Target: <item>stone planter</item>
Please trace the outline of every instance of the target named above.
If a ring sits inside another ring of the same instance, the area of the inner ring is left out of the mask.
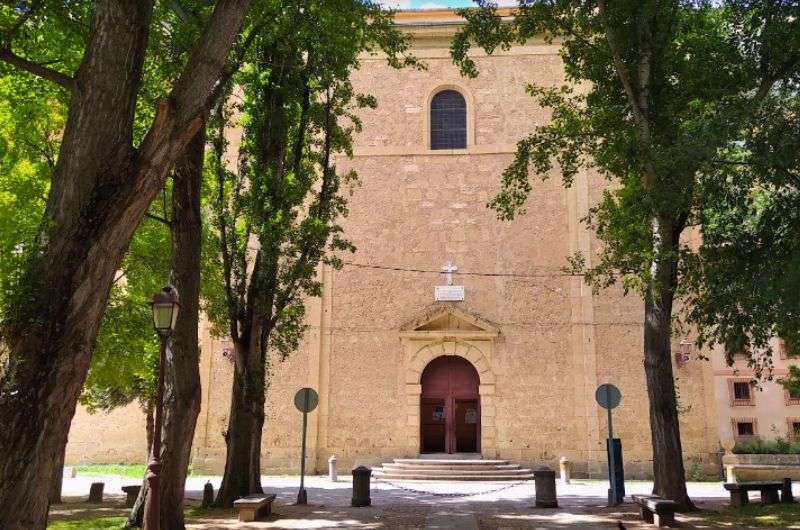
[[[800,481],[800,454],[736,454],[728,453],[723,456],[722,461],[726,474],[726,482],[762,481],[767,480],[781,480],[785,478],[790,478],[794,481]]]

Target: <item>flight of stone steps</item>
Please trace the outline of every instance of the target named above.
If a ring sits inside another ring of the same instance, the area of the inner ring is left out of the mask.
[[[516,481],[533,480],[534,476],[531,470],[523,468],[506,460],[460,459],[394,459],[393,463],[386,463],[380,468],[373,469],[372,476],[377,480],[395,481],[400,480],[431,480],[454,481]]]

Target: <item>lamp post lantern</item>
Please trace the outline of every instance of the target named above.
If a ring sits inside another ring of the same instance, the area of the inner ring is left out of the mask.
[[[180,306],[177,289],[169,284],[153,296],[151,303],[154,327],[160,339],[160,351],[158,377],[155,402],[153,437],[150,460],[146,477],[148,482],[149,490],[146,506],[145,521],[145,530],[160,530],[159,483],[161,436],[164,375],[166,360],[166,349],[167,341],[174,331]]]

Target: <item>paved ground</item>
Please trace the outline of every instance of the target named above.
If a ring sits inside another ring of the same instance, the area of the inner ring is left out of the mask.
[[[299,477],[263,477],[264,490],[276,493],[275,515],[266,522],[237,524],[230,511],[214,510],[192,518],[188,527],[193,529],[266,528],[325,528],[510,529],[524,528],[541,529],[577,529],[618,528],[621,521],[626,528],[653,528],[642,524],[633,505],[627,504],[611,509],[605,507],[607,482],[582,480],[575,480],[569,485],[558,484],[559,509],[537,509],[533,507],[533,483],[433,483],[427,482],[373,483],[371,508],[350,508],[351,486],[349,479],[333,483],[325,477],[309,477],[306,482],[309,506],[295,506]],[[136,482],[130,479],[106,476],[101,479],[84,477],[65,479],[63,493],[66,501],[76,501],[88,494],[89,484],[96,480],[105,481],[107,496],[121,495],[120,486]],[[723,504],[727,496],[720,483],[689,483],[689,493],[703,507],[712,509]],[[196,505],[202,497],[202,487],[209,479],[217,490],[220,477],[190,477],[187,484],[187,498]],[[629,481],[626,485],[627,494],[648,493],[653,485],[649,482]],[[681,516],[683,527],[696,527],[697,518]],[[69,510],[71,502],[54,509],[55,514]],[[111,505],[122,502],[122,496],[109,499]]]

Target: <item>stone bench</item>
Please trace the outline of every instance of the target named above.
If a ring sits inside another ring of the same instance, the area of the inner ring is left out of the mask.
[[[657,496],[651,495],[632,495],[634,501],[640,508],[640,512],[641,516],[645,522],[656,525],[658,527],[664,527],[676,525],[674,517],[678,504],[674,501]]]
[[[775,504],[779,502],[779,492],[783,486],[783,481],[755,481],[751,482],[725,483],[723,487],[730,492],[731,506],[742,506],[749,503],[748,491],[760,491],[761,505]]]
[[[126,495],[126,507],[133,507],[141,489],[141,485],[129,485],[121,487],[121,489]]]
[[[258,494],[240,498],[234,502],[234,508],[238,516],[239,522],[251,522],[270,515],[272,504],[276,496],[275,494]]]

